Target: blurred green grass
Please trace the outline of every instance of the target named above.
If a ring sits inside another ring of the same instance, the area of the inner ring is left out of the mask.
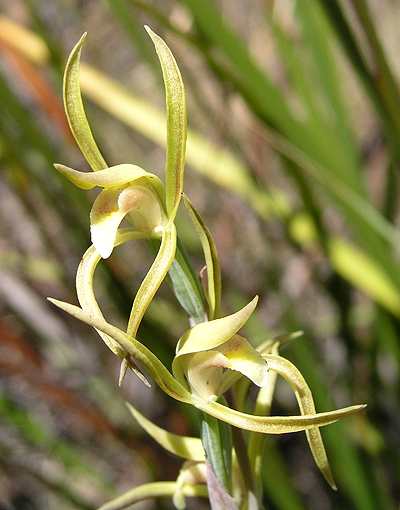
[[[160,72],[143,24],[147,24],[169,43],[181,67],[188,94],[189,134],[185,191],[203,215],[217,242],[223,274],[223,307],[231,312],[255,294],[261,295],[256,318],[246,328],[255,345],[270,335],[300,329],[306,333],[287,347],[284,354],[298,365],[313,391],[320,411],[354,403],[369,403],[366,413],[322,430],[339,490],[332,493],[317,473],[302,435],[269,440],[263,476],[268,510],[342,509],[390,510],[398,507],[400,482],[399,335],[400,304],[399,237],[399,189],[400,105],[395,45],[399,38],[400,7],[387,0],[378,3],[352,0],[344,8],[335,0],[216,2],[209,0],[153,1],[116,0],[75,2],[17,1],[0,3],[0,198],[0,428],[0,503],[5,509],[93,508],[145,480],[175,477],[179,465],[135,428],[122,402],[128,399],[152,418],[175,432],[189,432],[192,426],[186,409],[163,399],[154,389],[146,390],[132,377],[117,389],[117,365],[95,334],[51,308],[44,299],[49,295],[73,302],[76,266],[89,243],[88,212],[94,195],[76,189],[52,170],[54,162],[87,169],[68,132],[61,106],[61,77],[67,54],[85,30],[89,31],[83,54],[82,87],[87,113],[96,138],[109,164],[132,162],[162,176],[164,163],[163,94]],[[107,317],[123,324],[137,285],[151,260],[144,246],[122,247],[101,267],[96,289]],[[141,338],[169,366],[175,340],[187,326],[167,287],[161,289],[140,330]],[[179,216],[179,231],[199,271],[204,261],[184,211]],[[275,413],[297,412],[284,385],[278,387]],[[142,507],[172,508],[169,501]],[[33,38],[17,31],[24,26]]]

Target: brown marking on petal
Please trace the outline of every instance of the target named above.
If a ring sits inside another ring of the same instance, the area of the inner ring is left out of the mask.
[[[122,212],[127,213],[133,209],[140,209],[140,206],[148,200],[148,193],[141,189],[136,188],[132,186],[124,189],[119,196],[118,201],[119,210]]]

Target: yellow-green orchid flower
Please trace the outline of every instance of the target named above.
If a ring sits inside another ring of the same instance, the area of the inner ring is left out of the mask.
[[[94,139],[84,111],[79,84],[79,69],[82,47],[86,34],[81,39],[72,51],[67,63],[64,78],[64,103],[71,130],[84,156],[94,172],[81,172],[62,165],[55,165],[57,169],[77,186],[84,189],[90,189],[98,186],[103,188],[93,205],[91,213],[91,234],[94,250],[90,248],[83,258],[77,278],[78,295],[82,307],[87,311],[102,317],[93,294],[91,277],[98,261],[95,251],[103,258],[107,258],[115,246],[126,240],[126,229],[121,237],[117,234],[121,222],[125,217],[132,225],[132,232],[128,235],[129,239],[157,239],[161,241],[154,263],[141,285],[134,301],[127,331],[130,335],[135,336],[141,320],[147,307],[171,266],[176,253],[177,239],[174,221],[182,194],[184,159],[186,140],[186,104],[184,87],[179,69],[171,52],[163,40],[146,27],[148,32],[154,43],[161,65],[165,82],[167,113],[166,181],[165,186],[157,176],[131,164],[124,164],[108,167]],[[105,335],[101,335],[113,352],[124,360],[126,353]],[[85,270],[89,266],[89,273],[85,276]]]
[[[215,244],[209,231],[191,202],[184,196],[185,204],[201,241],[206,260],[207,286],[204,292],[208,303],[208,314],[195,278],[190,280],[190,266],[184,261],[184,251],[179,248],[174,222],[182,193],[186,130],[186,109],[184,88],[178,67],[167,45],[148,28],[163,69],[166,93],[167,115],[166,185],[156,176],[131,163],[108,167],[94,140],[83,109],[79,86],[79,62],[84,36],[72,52],[67,64],[64,82],[64,99],[71,130],[93,172],[82,172],[57,164],[57,169],[80,188],[90,189],[96,186],[103,188],[94,203],[91,213],[91,233],[93,245],[85,252],[77,272],[76,285],[80,307],[52,299],[53,303],[77,318],[95,328],[108,346],[122,360],[120,382],[128,367],[133,369],[146,385],[150,385],[140,368],[145,371],[165,393],[177,400],[194,406],[206,416],[255,434],[250,434],[248,462],[255,482],[260,475],[260,434],[280,434],[305,430],[316,462],[330,484],[334,484],[318,427],[335,422],[363,408],[355,406],[317,414],[309,388],[298,370],[278,353],[279,340],[271,341],[256,349],[239,333],[257,306],[257,297],[236,313],[220,317],[221,289],[221,276]],[[152,495],[172,495],[177,508],[184,508],[184,496],[207,494],[204,482],[204,465],[207,473],[208,492],[226,496],[230,508],[237,508],[235,500],[239,499],[228,486],[231,481],[214,476],[217,462],[224,469],[223,454],[214,462],[210,461],[212,446],[202,431],[202,443],[196,438],[179,438],[159,428],[131,409],[138,421],[168,450],[187,459],[177,482],[162,482],[139,487],[115,501],[103,506],[101,510],[116,510]],[[94,294],[92,277],[101,258],[107,258],[115,247],[123,243],[140,239],[156,242],[157,250],[154,260],[135,297],[126,333],[105,321]],[[150,350],[136,338],[139,325],[149,304],[167,273],[177,273],[174,292],[191,317],[195,325],[183,334],[177,345],[171,373]],[[301,414],[297,416],[268,416],[277,373],[288,381],[296,395]],[[247,389],[243,381],[252,382],[260,388],[254,414],[243,413],[244,406],[240,405],[235,409],[223,404],[223,396],[232,386]],[[242,482],[249,503],[256,493],[254,484],[249,484],[242,472]],[[124,217],[132,224],[131,228],[119,228]],[[233,453],[231,442],[224,450]],[[208,457],[204,461],[204,449]],[[248,503],[247,509],[255,507]]]
[[[242,429],[257,432],[269,434],[278,434],[296,432],[326,425],[333,423],[365,407],[365,405],[356,405],[337,410],[309,415],[289,416],[261,416],[248,414],[230,408],[211,399],[206,399],[196,394],[191,394],[183,371],[175,365],[178,379],[172,375],[169,371],[153,353],[139,341],[118,328],[110,324],[97,314],[90,313],[77,306],[51,298],[51,302],[71,315],[109,336],[140,365],[144,368],[149,375],[164,392],[175,399],[192,405],[213,417]],[[249,311],[248,307],[254,305],[252,301],[246,308],[246,312],[241,311],[236,313],[245,316]],[[233,313],[233,321],[237,319],[237,315]]]
[[[193,396],[205,400],[215,401],[231,387],[241,375],[245,375],[258,386],[266,386],[268,379],[268,365],[259,352],[252,347],[247,340],[237,333],[249,318],[257,303],[258,298],[256,298],[236,314],[196,325],[182,336],[177,345],[177,352],[173,362],[173,371],[175,378],[188,388]]]
[[[147,28],[148,32],[154,43],[161,62],[166,88],[167,124],[166,186],[159,178],[137,166],[129,164],[122,164],[109,168],[99,150],[91,132],[84,110],[79,85],[79,66],[82,47],[86,34],[81,39],[72,51],[67,63],[64,78],[64,103],[71,130],[77,142],[94,173],[80,172],[62,165],[55,165],[58,170],[80,188],[87,189],[99,186],[104,188],[94,203],[91,213],[91,230],[92,242],[102,257],[107,258],[112,252],[117,229],[125,216],[130,221],[135,229],[146,234],[150,237],[162,237],[164,230],[169,228],[175,217],[181,196],[183,184],[183,173],[186,138],[186,107],[184,87],[179,70],[172,54],[163,40]]]
[[[99,186],[104,188],[95,200],[91,212],[91,235],[93,244],[103,259],[109,257],[114,247],[117,230],[122,220],[126,217],[137,231],[141,232],[149,237],[161,238],[166,228],[169,228],[167,216],[165,212],[165,187],[159,178],[137,166],[129,164],[123,164],[94,172],[80,172],[59,164],[55,167],[77,186],[83,189],[89,189]]]

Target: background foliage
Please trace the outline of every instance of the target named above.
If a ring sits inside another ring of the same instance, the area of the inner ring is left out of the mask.
[[[76,189],[51,167],[55,161],[83,170],[87,168],[69,133],[61,104],[61,79],[66,56],[84,31],[88,31],[83,57],[82,86],[87,113],[96,138],[109,164],[134,163],[162,177],[164,156],[164,101],[160,69],[143,25],[147,24],[167,41],[180,65],[188,94],[189,133],[185,190],[204,217],[216,239],[223,272],[223,306],[229,314],[259,293],[261,302],[245,333],[256,345],[271,335],[302,329],[306,334],[286,347],[284,354],[300,368],[313,391],[319,412],[355,403],[368,403],[367,412],[322,430],[339,490],[333,493],[316,470],[302,433],[268,440],[263,472],[267,509],[287,510],[328,509],[391,510],[399,506],[400,469],[399,342],[400,313],[399,224],[400,107],[398,56],[400,8],[395,2],[312,0],[241,1],[181,0],[169,1],[101,0],[3,0],[0,4],[0,492],[1,509],[92,509],[135,485],[151,479],[175,479],[180,464],[146,437],[134,424],[123,402],[127,399],[152,420],[177,433],[194,434],[196,428],[188,409],[164,398],[156,389],[146,389],[131,375],[117,388],[118,363],[92,330],[56,310],[44,300],[48,295],[75,302],[74,278],[77,265],[90,240],[88,211],[95,195]],[[151,261],[149,253],[136,245],[120,248],[102,266],[97,290],[108,318],[123,324],[135,290]],[[188,327],[167,286],[163,286],[141,325],[141,338],[168,366],[176,339]],[[183,209],[179,217],[180,233],[199,271],[202,266],[201,249]],[[286,385],[279,385],[274,413],[295,413],[297,407]],[[171,503],[147,502],[140,508],[171,508]]]

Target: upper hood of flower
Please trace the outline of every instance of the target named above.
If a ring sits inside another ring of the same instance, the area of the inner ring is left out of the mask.
[[[89,189],[99,186],[104,188],[95,201],[91,213],[91,237],[94,245],[103,258],[107,258],[113,250],[117,230],[125,215],[136,229],[151,236],[161,236],[163,227],[166,223],[165,206],[165,187],[159,178],[137,166],[128,164],[122,164],[95,172],[81,172],[62,165],[56,165],[56,168],[72,182],[80,188]]]

